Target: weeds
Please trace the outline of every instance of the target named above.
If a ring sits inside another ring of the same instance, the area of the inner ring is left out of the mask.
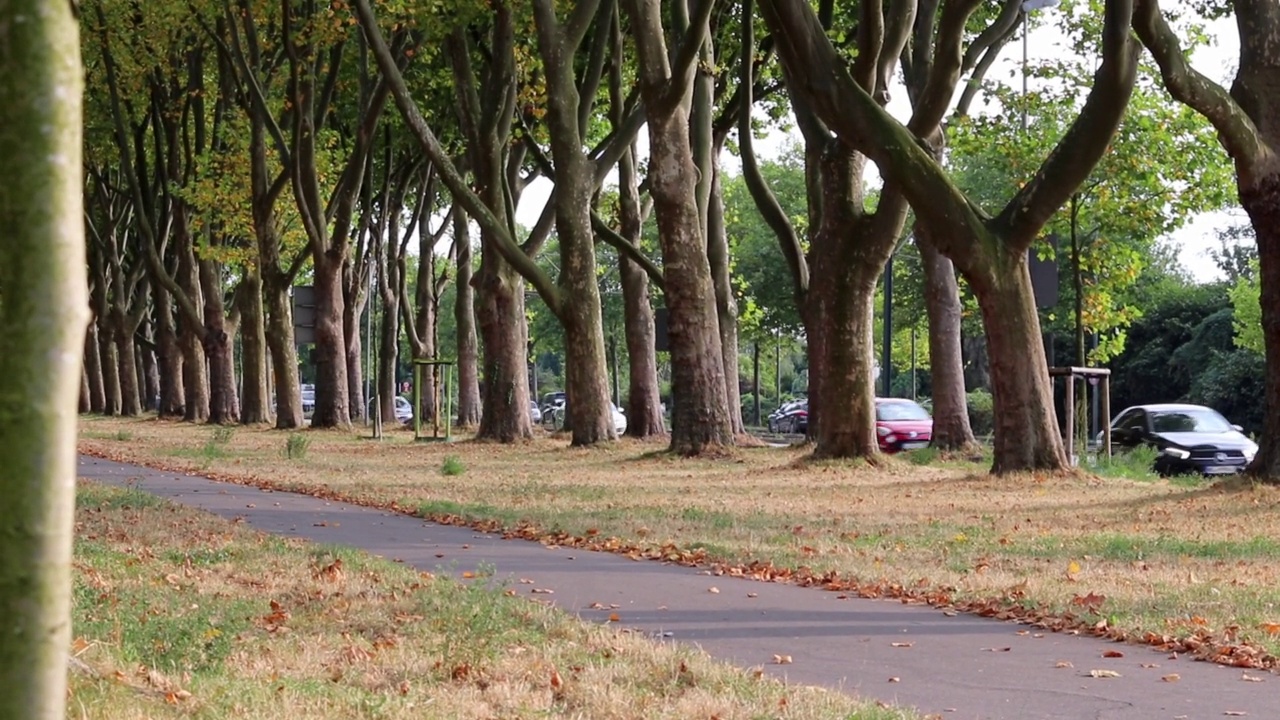
[[[286,440],[285,454],[286,458],[293,460],[300,460],[305,459],[310,445],[310,438],[300,433],[291,433]]]
[[[441,469],[442,474],[448,476],[457,476],[465,473],[466,467],[457,456],[451,455],[445,457]]]
[[[125,442],[131,441],[133,438],[133,433],[123,429],[116,432],[114,436],[114,440]]]

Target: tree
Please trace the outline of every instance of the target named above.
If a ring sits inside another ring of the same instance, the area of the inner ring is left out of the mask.
[[[695,64],[707,33],[712,0],[698,0],[694,13],[690,13],[688,0],[678,0],[673,8],[680,42],[669,54],[662,19],[662,5],[656,0],[626,0],[625,5],[637,51],[637,68],[649,133],[650,149],[648,183],[655,209],[663,260],[672,368],[672,416],[671,451],[683,455],[694,455],[735,442],[728,412],[716,301],[696,191],[698,174],[693,163],[689,124],[689,113]]]
[[[8,236],[0,246],[0,452],[8,477],[8,493],[0,513],[5,542],[0,545],[0,607],[9,626],[0,643],[0,717],[61,719],[65,717],[67,654],[71,639],[71,570],[76,467],[76,404],[88,311],[82,172],[82,72],[74,4],[14,0],[0,5],[0,93],[5,99],[0,114],[0,218]]]
[[[1280,5],[1272,0],[1233,0],[1222,5],[1234,11],[1240,35],[1240,65],[1230,92],[1190,66],[1180,40],[1162,13],[1158,0],[1137,0],[1132,26],[1159,66],[1163,81],[1172,96],[1206,117],[1218,132],[1220,140],[1235,165],[1238,196],[1253,225],[1258,244],[1261,312],[1266,366],[1265,399],[1266,413],[1259,451],[1248,469],[1249,474],[1280,483],[1280,375],[1273,370],[1280,366],[1280,95],[1275,90],[1280,84]]]
[[[1104,14],[1102,56],[1093,87],[1073,125],[1032,178],[999,213],[991,217],[955,186],[918,133],[935,127],[949,105],[963,59],[960,49],[965,26],[979,2],[948,3],[938,18],[930,85],[938,91],[916,102],[909,126],[900,125],[846,70],[810,6],[797,0],[772,0],[761,4],[766,18],[774,32],[789,87],[803,87],[813,98],[814,112],[846,142],[875,160],[889,187],[899,188],[908,198],[920,221],[928,225],[934,244],[951,258],[973,289],[982,310],[987,343],[992,359],[992,378],[997,422],[993,471],[998,473],[1036,469],[1063,469],[1067,463],[1058,429],[1027,263],[1027,250],[1050,217],[1071,195],[1103,155],[1122,116],[1136,76],[1138,49],[1128,36],[1133,0],[1108,0]],[[909,12],[915,3],[901,3],[895,12]],[[1020,5],[1011,1],[1003,11],[1016,13]],[[833,69],[828,73],[811,72],[818,67]],[[894,27],[899,17],[883,26]]]

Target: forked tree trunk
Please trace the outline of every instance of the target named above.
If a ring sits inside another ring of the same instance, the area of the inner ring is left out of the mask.
[[[971,283],[980,305],[992,367],[995,443],[993,473],[1032,470],[1060,470],[1067,465],[1056,417],[1051,385],[1025,252],[999,252],[983,278],[972,278]]]
[[[968,415],[961,344],[961,308],[955,271],[950,260],[936,250],[922,225],[916,224],[915,234],[924,272],[925,305],[928,318],[928,332],[933,414],[932,446],[948,450],[964,450],[976,446]]]

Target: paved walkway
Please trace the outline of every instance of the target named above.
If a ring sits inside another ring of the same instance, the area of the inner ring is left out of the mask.
[[[84,478],[119,485],[128,485],[245,523],[266,532],[352,546],[426,570],[459,574],[487,563],[519,593],[550,601],[590,622],[605,622],[617,612],[623,625],[669,640],[696,644],[715,656],[743,666],[763,666],[766,672],[792,682],[824,686],[907,706],[948,719],[1197,719],[1229,716],[1280,719],[1280,676],[1250,670],[1251,682],[1241,670],[1167,656],[1146,647],[1121,645],[1092,638],[1033,631],[1026,626],[965,615],[950,617],[937,610],[890,601],[839,598],[832,592],[709,575],[706,571],[574,549],[552,548],[387,512],[304,496],[215,482],[201,477],[82,457],[78,473]],[[1091,678],[1090,670],[1115,670],[1121,677]],[[790,655],[792,664],[774,664],[774,655]],[[1111,649],[1124,653],[1119,659],[1101,657]]]

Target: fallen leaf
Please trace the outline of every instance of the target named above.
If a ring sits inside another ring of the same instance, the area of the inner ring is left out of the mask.
[[[1180,675],[1175,673],[1171,673],[1161,677],[1161,680],[1165,682],[1176,682],[1180,680]]]
[[[1241,679],[1242,681],[1251,682],[1257,682],[1259,683],[1264,681],[1262,677],[1254,676],[1247,673],[1243,673]]]
[[[475,573],[471,571],[464,571],[461,576],[465,579],[471,579],[475,578]]]
[[[1120,651],[1114,650],[1109,650],[1102,653],[1102,657],[1107,658],[1120,658],[1124,657],[1124,653]]]
[[[1081,567],[1077,561],[1070,561],[1066,570],[1066,576],[1068,580],[1073,581],[1077,580],[1078,576],[1081,571]]]
[[[554,594],[554,590],[545,588],[533,588],[529,591],[533,594]]]
[[[998,648],[994,647],[988,648],[982,648],[983,651],[994,652],[1010,652],[1012,647],[1002,647]]]
[[[1247,716],[1248,713],[1244,711],[1235,711],[1227,710],[1229,711],[1224,711],[1223,715],[1230,716],[1237,716],[1241,717],[1243,716]]]
[[[898,683],[900,682],[900,678],[898,677],[890,677],[888,680],[889,683]]]
[[[914,642],[892,642],[890,647],[901,648],[909,648],[913,646]]]
[[[1259,624],[1259,628],[1265,632],[1272,635],[1280,634],[1280,622],[1273,622],[1264,622]]]
[[[773,664],[792,664],[792,657],[789,655],[781,655],[775,654],[773,657]]]
[[[1074,667],[1072,663],[1068,661],[1059,661],[1053,666],[1056,668],[1072,668]]]
[[[620,622],[620,615],[617,613],[611,613],[608,618],[608,622]]]
[[[747,598],[756,598],[758,597],[758,593],[752,592],[747,593]]]
[[[1122,677],[1120,673],[1112,670],[1098,669],[1089,670],[1089,676],[1095,678],[1115,678]]]
[[[721,591],[716,587],[712,586],[712,587],[708,588],[708,592],[712,594],[717,594]]]

